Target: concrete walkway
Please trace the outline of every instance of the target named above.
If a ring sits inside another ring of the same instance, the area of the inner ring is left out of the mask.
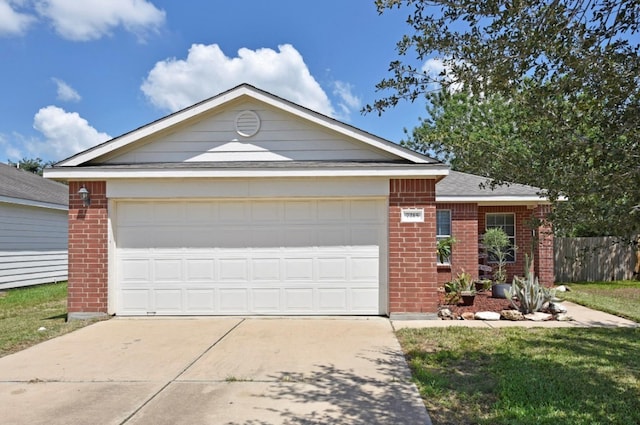
[[[231,318],[168,318],[114,319],[98,323],[0,359],[0,424],[93,424],[109,425],[216,424],[321,424],[334,423],[358,425],[383,424],[431,424],[428,415],[418,393],[388,319],[374,318],[295,318],[253,319]]]
[[[516,327],[524,327],[531,328],[535,327],[554,328],[583,327],[640,327],[640,323],[632,321],[566,301],[561,303],[568,309],[568,315],[575,319],[572,321],[546,321],[542,322],[526,321],[511,321],[503,320],[493,321],[471,320],[416,320],[412,321],[404,320],[393,320],[394,329],[411,328],[438,327],[466,327],[489,328]]]

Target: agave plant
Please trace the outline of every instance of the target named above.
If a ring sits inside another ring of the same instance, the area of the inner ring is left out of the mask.
[[[528,314],[541,310],[543,306],[554,298],[554,290],[539,284],[538,279],[530,269],[531,262],[529,257],[525,254],[525,270],[524,277],[514,277],[511,287],[507,292],[507,297],[510,299],[513,306],[524,314]],[[519,305],[515,303],[514,299],[518,299]]]

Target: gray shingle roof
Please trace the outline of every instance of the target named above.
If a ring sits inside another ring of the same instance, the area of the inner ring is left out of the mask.
[[[64,206],[68,206],[68,187],[61,183],[45,179],[35,174],[1,163],[0,164],[0,197],[14,198],[52,204]]]
[[[508,185],[501,185],[497,186],[492,190],[487,184],[490,180],[484,177],[466,173],[451,170],[448,176],[436,184],[436,197],[501,197],[538,196],[542,189],[530,186],[512,183]],[[484,183],[487,187],[483,188],[480,186]]]

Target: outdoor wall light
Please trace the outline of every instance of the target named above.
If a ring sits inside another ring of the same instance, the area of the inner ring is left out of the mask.
[[[87,188],[83,185],[78,192],[79,195],[84,207],[88,207],[90,204],[90,192],[86,189]]]

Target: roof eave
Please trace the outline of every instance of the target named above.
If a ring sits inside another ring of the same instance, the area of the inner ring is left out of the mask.
[[[359,167],[287,168],[182,168],[178,169],[156,168],[131,168],[127,169],[111,168],[103,166],[97,167],[58,167],[45,170],[45,178],[62,181],[79,180],[121,179],[142,178],[271,178],[294,177],[376,177],[427,178],[439,179],[448,174],[448,168],[443,165],[435,164],[428,167],[369,167],[365,168]]]
[[[548,198],[538,195],[518,195],[496,196],[448,196],[436,195],[436,202],[441,203],[474,203],[480,206],[497,206],[520,205],[547,205],[551,204]]]

